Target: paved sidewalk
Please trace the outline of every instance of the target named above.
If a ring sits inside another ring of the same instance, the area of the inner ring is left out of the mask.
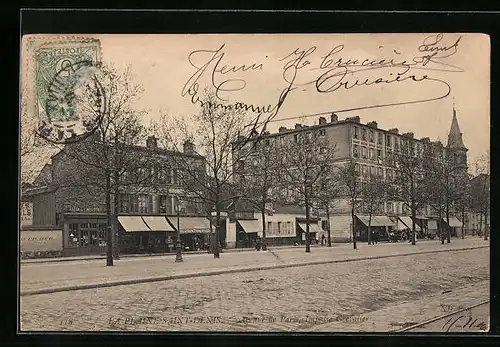
[[[85,256],[76,256],[66,257],[46,258],[21,259],[21,264],[40,263],[51,263],[55,262],[76,261],[93,260],[106,259],[106,255],[87,255]],[[121,255],[121,258],[134,258],[138,257],[141,258],[163,256],[176,256],[176,253],[146,253],[142,254],[127,254]],[[243,252],[255,251],[255,248],[234,248],[230,249],[224,249],[222,253]],[[269,250],[278,249],[295,249],[299,248],[303,249],[305,246],[294,246],[287,245],[283,246],[278,246],[268,247]],[[187,252],[182,253],[188,255],[199,254],[210,254],[206,251],[190,251]],[[332,244],[332,247],[342,245],[344,244],[336,243],[338,244]],[[315,245],[311,245],[311,247],[324,247],[326,246]]]
[[[21,264],[21,295],[30,295],[67,290],[84,289],[157,281],[163,281],[171,279],[239,272],[308,265],[402,256],[411,254],[447,251],[457,251],[484,247],[489,253],[489,242],[479,239],[457,239],[448,244],[442,245],[438,242],[420,242],[415,246],[406,243],[392,244],[380,244],[372,246],[360,243],[357,250],[353,250],[351,245],[339,246],[330,248],[324,247],[317,247],[310,253],[305,253],[303,248],[293,248],[273,249],[263,252],[243,252],[223,253],[219,259],[214,259],[212,254],[202,254],[184,255],[184,263],[175,263],[171,256],[164,256],[141,258],[129,258],[116,261],[114,267],[106,267],[103,260],[32,264]]]

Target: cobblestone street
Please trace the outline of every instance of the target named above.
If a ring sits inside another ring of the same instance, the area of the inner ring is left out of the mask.
[[[489,299],[489,247],[467,250],[459,250],[295,267],[226,274],[84,290],[77,290],[41,295],[21,296],[21,330],[26,331],[267,331],[387,331],[396,330],[443,315],[443,310],[474,305]],[[106,269],[100,261],[22,265],[22,280],[33,287],[45,277],[45,283],[50,283],[49,273],[58,281],[74,278],[83,278],[94,271],[97,278]],[[283,249],[279,251],[238,254],[223,254],[219,261],[240,265],[247,262],[250,257],[257,263],[274,258],[276,263],[304,261],[303,251]],[[112,271],[137,274],[140,264],[149,264],[154,268],[158,262],[165,263],[158,256],[154,259],[120,260]],[[310,255],[313,261],[327,257],[349,258],[355,252],[342,245],[330,248],[316,248]],[[397,254],[405,247],[407,254],[409,245],[380,245],[372,247],[362,244],[358,252],[368,256]],[[209,263],[207,255],[192,255],[183,265],[190,271]],[[464,246],[466,240],[454,240],[448,246],[436,243],[419,243],[420,250]],[[174,266],[170,257],[168,264],[163,264],[169,272]]]

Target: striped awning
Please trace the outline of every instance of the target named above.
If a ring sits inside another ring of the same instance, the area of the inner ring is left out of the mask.
[[[148,232],[152,230],[144,223],[144,222],[141,216],[118,216],[118,220],[126,232]]]
[[[399,216],[400,221],[405,225],[406,225],[407,228],[411,230],[412,228],[412,222],[413,224],[411,217],[405,216]],[[421,230],[418,224],[415,223],[415,230],[417,231],[421,231]]]
[[[372,216],[370,221],[370,216],[360,215],[356,215],[356,216],[361,222],[367,226],[369,225],[374,227],[385,226],[394,226],[394,224],[390,219],[389,217],[385,216]]]
[[[258,233],[262,234],[262,224],[257,220],[237,220],[238,223],[245,232],[246,233]]]
[[[164,216],[142,216],[143,220],[146,224],[151,230],[152,231],[173,232],[176,230],[169,224]]]
[[[452,227],[462,227],[462,222],[455,217],[449,217],[449,226]],[[446,224],[446,218],[443,218],[443,220]]]
[[[316,223],[309,223],[309,229],[310,233],[316,233],[318,234],[326,232]],[[306,230],[306,223],[298,223],[300,227],[303,231],[305,234]]]
[[[203,217],[179,217],[179,222],[180,234],[211,234],[210,227],[210,222],[207,218]],[[177,217],[168,217],[169,222],[175,227],[177,228]]]

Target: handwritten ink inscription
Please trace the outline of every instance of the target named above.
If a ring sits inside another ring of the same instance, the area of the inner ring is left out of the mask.
[[[413,84],[432,95],[416,95],[409,93],[405,100],[382,102],[370,105],[356,105],[347,109],[325,110],[324,114],[332,112],[344,112],[356,110],[428,102],[445,98],[451,93],[451,85],[442,77],[442,73],[455,73],[465,71],[460,67],[449,63],[447,59],[458,53],[462,36],[439,34],[425,36],[419,45],[414,48],[416,54],[400,52],[396,48],[392,49],[389,56],[377,58],[369,57],[348,57],[346,52],[347,44],[336,44],[330,48],[314,46],[306,47],[298,47],[283,55],[277,62],[281,69],[282,81],[272,81],[281,84],[280,91],[276,104],[254,105],[240,101],[229,105],[230,108],[241,109],[259,114],[268,114],[271,120],[277,115],[285,100],[301,92],[312,92],[335,97],[338,92],[345,91],[367,90],[386,85],[404,85]],[[192,103],[204,105],[200,93],[200,85],[203,77],[210,82],[205,88],[211,89],[220,102],[209,106],[214,107],[229,107],[224,105],[232,95],[240,100],[245,100],[244,91],[248,88],[247,76],[251,76],[255,84],[255,76],[265,77],[266,68],[272,69],[277,67],[267,67],[267,56],[258,61],[249,61],[238,64],[226,64],[226,45],[222,44],[218,49],[198,49],[189,53],[188,61],[195,71],[187,80],[182,89],[181,96],[189,98]],[[264,79],[256,83],[267,83]]]

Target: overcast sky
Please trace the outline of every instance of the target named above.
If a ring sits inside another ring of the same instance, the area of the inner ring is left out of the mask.
[[[144,86],[145,92],[136,107],[150,109],[148,118],[156,118],[162,109],[170,114],[194,114],[200,107],[192,102],[189,95],[182,96],[183,87],[196,88],[188,81],[197,72],[199,91],[205,87],[232,90],[220,93],[220,97],[230,101],[256,105],[275,105],[283,91],[293,83],[294,89],[289,92],[268,130],[275,132],[279,126],[293,127],[295,123],[316,124],[320,113],[336,112],[340,118],[359,116],[362,122],[377,121],[380,128],[399,128],[401,132],[413,131],[418,138],[425,137],[446,142],[452,118],[454,104],[465,144],[469,149],[469,164],[489,147],[490,107],[490,45],[488,36],[479,34],[348,34],[295,35],[100,35],[103,60],[120,68],[130,65],[137,81]],[[248,71],[230,72],[232,66],[252,66]],[[399,72],[399,81],[388,83],[371,83],[379,79],[393,81]],[[369,108],[391,103],[403,103],[397,106]],[[284,76],[284,69],[294,63],[296,67],[289,67]],[[350,58],[350,65],[346,69],[345,64]],[[438,100],[417,103],[426,99]]]

